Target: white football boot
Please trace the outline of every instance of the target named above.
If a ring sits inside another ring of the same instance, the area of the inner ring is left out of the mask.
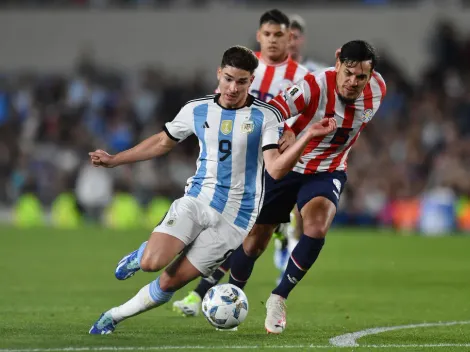
[[[268,334],[279,334],[283,332],[286,326],[286,307],[285,298],[275,294],[271,294],[269,298],[266,303],[267,314],[265,321],[265,328]]]

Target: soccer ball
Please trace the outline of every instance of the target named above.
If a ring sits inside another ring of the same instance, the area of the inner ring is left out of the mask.
[[[248,300],[244,292],[239,288],[231,284],[222,284],[213,287],[207,292],[202,301],[202,312],[210,324],[219,329],[230,329],[238,326],[245,320],[248,312]]]

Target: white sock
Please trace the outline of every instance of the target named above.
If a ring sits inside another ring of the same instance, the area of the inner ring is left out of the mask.
[[[145,286],[132,298],[120,306],[112,308],[109,312],[116,323],[118,323],[123,320],[159,306],[169,301],[173,295],[174,292],[165,292],[161,290],[159,283],[159,277],[156,280]]]

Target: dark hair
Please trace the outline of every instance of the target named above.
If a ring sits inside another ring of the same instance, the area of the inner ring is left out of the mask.
[[[371,61],[371,70],[376,66],[378,60],[375,48],[371,45],[365,41],[361,40],[355,40],[347,43],[342,46],[341,51],[339,58],[341,63],[345,63],[348,65],[354,64],[363,61]]]
[[[292,15],[290,18],[290,28],[299,30],[302,33],[304,33],[306,25],[304,20],[301,16],[297,15]]]
[[[248,71],[252,74],[258,66],[258,60],[255,54],[249,49],[245,47],[241,46],[233,46],[228,49],[224,52],[221,64],[221,68],[228,66]]]
[[[281,25],[283,24],[287,27],[290,27],[290,21],[287,15],[279,10],[277,9],[272,9],[272,10],[265,12],[260,18],[260,28],[264,23],[268,23],[270,22]]]

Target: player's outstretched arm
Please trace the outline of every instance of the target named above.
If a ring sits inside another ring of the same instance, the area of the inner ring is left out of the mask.
[[[108,168],[112,168],[117,166],[151,159],[168,153],[178,143],[167,136],[166,132],[163,131],[146,139],[134,147],[125,151],[119,153],[115,155],[111,155],[100,149],[89,153],[93,166],[98,167],[100,166]]]
[[[336,130],[336,119],[325,118],[320,121],[311,125],[311,126],[302,137],[297,140],[291,147],[286,149],[282,155],[277,149],[270,149],[263,152],[263,155],[268,173],[275,179],[279,179],[286,175],[295,165],[298,161],[308,143],[314,138],[320,138],[325,136]]]

